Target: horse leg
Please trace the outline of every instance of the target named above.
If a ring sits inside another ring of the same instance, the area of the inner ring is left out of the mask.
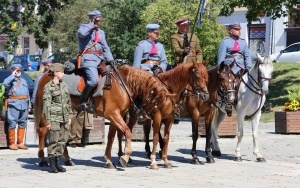
[[[164,140],[163,140],[161,132],[159,130],[159,143],[161,151],[160,149],[159,154],[159,155],[162,159],[162,151],[164,147]]]
[[[163,140],[164,146],[162,150],[162,159],[164,162],[165,169],[166,168],[172,168],[172,166],[170,162],[169,162],[167,157],[168,149],[169,140],[170,134],[170,130],[172,126],[173,120],[174,122],[174,118],[170,118],[166,121],[164,121],[165,127],[164,132],[164,136]]]
[[[150,119],[148,119],[143,126],[144,130],[145,144],[145,149],[147,158],[150,159],[151,154],[150,145],[150,140],[149,135],[151,130],[151,126],[152,120]]]
[[[114,163],[112,163],[111,158],[111,152],[114,139],[116,132],[116,128],[112,124],[109,126],[108,137],[105,153],[105,157],[104,155],[106,161],[105,168],[112,169],[116,169],[116,167]]]
[[[253,147],[253,153],[256,157],[257,162],[266,162],[266,161],[262,156],[259,151],[258,142],[258,128],[259,122],[261,115],[260,111],[252,120],[252,129],[253,145],[254,149]]]
[[[151,160],[150,169],[158,169],[158,166],[156,162],[156,150],[159,138],[159,135],[161,119],[157,117],[154,117],[152,126],[153,128],[153,147],[152,152],[150,158]]]
[[[39,162],[39,166],[42,167],[48,167],[49,165],[46,159],[45,158],[44,152],[45,144],[45,140],[47,132],[47,127],[45,126],[41,126],[43,127],[39,127],[37,130],[39,137],[39,145],[38,156],[40,160]]]
[[[118,151],[118,155],[119,159],[123,154],[124,156],[124,154],[122,150],[122,143],[123,133],[121,131],[117,131],[118,142],[118,146],[119,150]]]
[[[65,159],[64,164],[67,166],[75,166],[75,164],[71,158],[70,158],[67,147],[66,145],[64,149],[63,155]]]
[[[238,122],[238,130],[237,134],[238,140],[237,145],[235,150],[236,154],[235,159],[234,157],[234,161],[241,162],[242,160],[240,150],[241,141],[243,137],[243,125],[244,117],[242,117],[242,116],[238,114],[237,118]]]
[[[196,149],[198,137],[199,137],[198,128],[200,121],[200,114],[193,114],[192,117],[192,139],[193,141],[191,155],[192,155],[192,159],[191,164],[195,164],[199,165],[199,164],[203,165],[205,163],[201,161],[200,161],[197,156],[197,151]]]
[[[131,130],[127,127],[124,132],[125,138],[126,139],[125,144],[125,155],[121,156],[119,160],[119,161],[122,166],[123,167],[127,167],[130,157],[132,153],[131,142],[132,135],[131,134]]]
[[[218,138],[217,133],[219,127],[221,122],[222,122],[226,115],[225,113],[220,110],[215,110],[215,114],[212,120],[211,128],[212,134],[211,140],[212,154],[214,156],[220,157],[221,155],[221,153],[217,138]]]
[[[207,163],[213,163],[215,162],[212,154],[211,147],[211,142],[210,142],[212,137],[212,133],[211,128],[212,117],[214,113],[214,109],[212,112],[207,113],[205,120],[206,130],[206,144],[205,151],[207,155],[206,159]]]

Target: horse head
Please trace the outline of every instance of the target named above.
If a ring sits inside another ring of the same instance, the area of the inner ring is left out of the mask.
[[[190,72],[192,76],[189,84],[192,86],[193,91],[197,93],[198,97],[199,98],[204,101],[208,100],[209,98],[209,93],[207,88],[208,78],[208,73],[206,67],[201,63],[199,63],[193,62],[193,64],[190,68]]]
[[[272,59],[268,56],[263,57],[257,53],[257,60],[254,66],[251,70],[250,73],[256,82],[257,85],[261,91],[262,94],[265,95],[268,93],[269,89],[269,83],[272,78],[272,76],[274,69]]]
[[[220,86],[218,90],[219,95],[221,95],[226,101],[226,103],[233,103],[235,99],[234,80],[235,79],[231,71],[232,67],[234,66],[234,62],[228,65],[223,61],[218,67],[218,77],[220,84]]]

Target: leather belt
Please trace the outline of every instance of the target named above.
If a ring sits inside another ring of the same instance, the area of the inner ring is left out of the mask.
[[[244,56],[240,54],[234,54],[230,55],[228,55],[224,58],[244,58]]]
[[[25,95],[20,95],[22,96],[9,96],[9,99],[16,99],[21,100],[26,99],[29,97]]]
[[[87,50],[82,54],[103,54],[103,50]]]
[[[146,60],[142,61],[142,64],[148,64],[159,65],[160,64],[159,61],[151,60]]]

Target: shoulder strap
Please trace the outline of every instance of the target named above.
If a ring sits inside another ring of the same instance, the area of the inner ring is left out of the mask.
[[[8,95],[13,95],[18,87],[19,87],[21,82],[21,77],[18,82],[14,88],[12,89],[10,94]]]

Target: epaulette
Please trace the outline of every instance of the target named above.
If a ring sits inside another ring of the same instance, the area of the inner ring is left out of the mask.
[[[145,40],[143,40],[141,41],[136,45],[140,45],[145,42]]]

